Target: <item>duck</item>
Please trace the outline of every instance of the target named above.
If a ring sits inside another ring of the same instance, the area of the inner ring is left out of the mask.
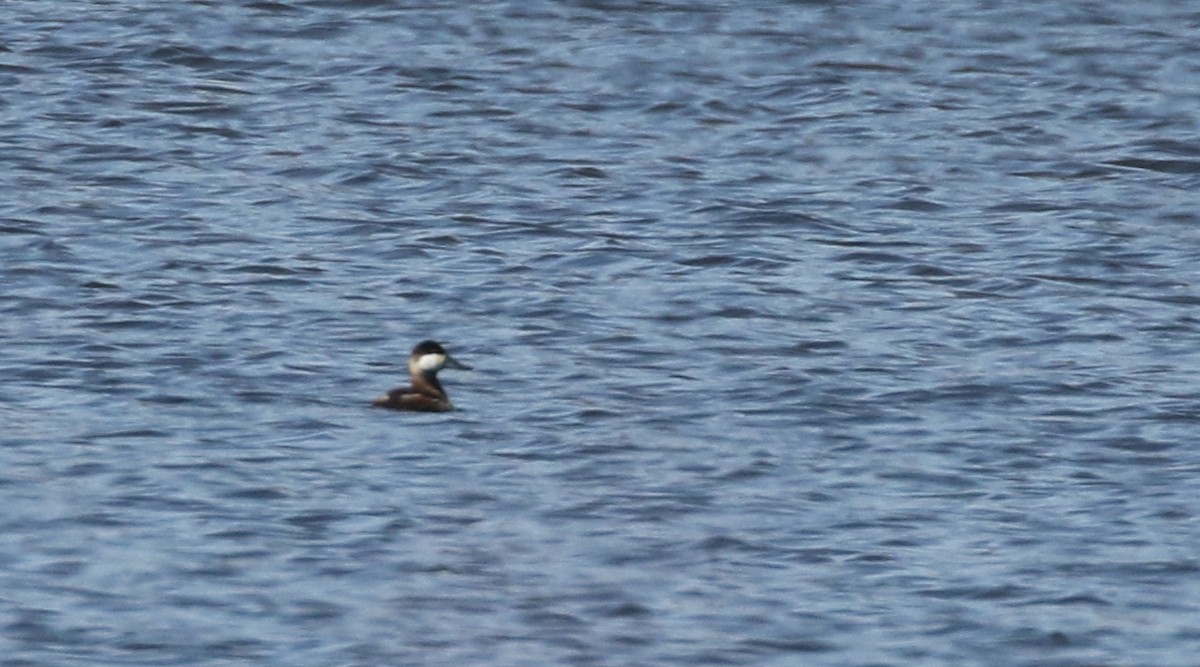
[[[419,343],[413,348],[408,361],[411,384],[393,389],[375,399],[372,403],[373,407],[378,407],[404,411],[447,412],[455,409],[446,392],[437,378],[437,373],[444,368],[470,370],[470,367],[454,359],[439,342],[426,340]]]

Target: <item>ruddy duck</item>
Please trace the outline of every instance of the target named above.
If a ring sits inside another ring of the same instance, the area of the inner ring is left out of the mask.
[[[408,366],[411,378],[411,386],[394,388],[373,401],[373,406],[399,410],[436,412],[453,410],[454,407],[437,378],[437,372],[443,368],[471,369],[450,356],[440,344],[431,340],[425,340],[416,345],[413,349],[408,362]]]

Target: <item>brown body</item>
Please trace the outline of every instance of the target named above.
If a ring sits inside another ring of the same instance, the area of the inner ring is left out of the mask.
[[[394,388],[373,401],[373,406],[401,410],[437,412],[454,410],[453,405],[435,376],[418,377],[414,375],[412,386]]]
[[[409,411],[439,412],[450,411],[455,408],[437,377],[437,372],[444,367],[468,369],[468,367],[455,360],[435,341],[423,341],[414,348],[408,362],[408,366],[411,382],[410,386],[394,388],[373,401],[372,406]]]

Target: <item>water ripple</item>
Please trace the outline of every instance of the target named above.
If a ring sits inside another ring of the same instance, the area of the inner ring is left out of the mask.
[[[994,663],[999,648],[1009,664],[1190,663],[1196,627],[1193,434],[1197,424],[1196,174],[1195,11],[1163,3],[879,5],[544,1],[471,7],[320,0],[138,6],[5,4],[0,10],[0,181],[9,195],[0,207],[0,462],[3,655],[14,664],[537,664]],[[421,338],[439,338],[476,370],[442,376],[460,411],[446,416],[370,410],[369,398],[405,379],[407,350]]]

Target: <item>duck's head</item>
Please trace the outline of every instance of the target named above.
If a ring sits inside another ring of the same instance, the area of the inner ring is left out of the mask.
[[[470,367],[454,359],[438,342],[431,340],[426,340],[419,343],[413,348],[409,361],[409,368],[412,373],[434,374],[443,368],[451,368],[469,370]]]

